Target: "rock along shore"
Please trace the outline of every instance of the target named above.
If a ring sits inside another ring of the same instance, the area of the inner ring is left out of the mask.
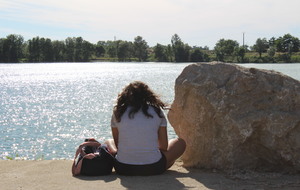
[[[176,80],[175,89],[175,98],[168,116],[170,122],[178,136],[186,140],[187,144],[187,149],[182,158],[185,166],[203,168],[214,168],[223,170],[244,169],[270,171],[289,171],[300,172],[300,82],[290,77],[284,75],[278,72],[244,67],[233,64],[219,63],[203,63],[201,64],[194,64],[187,66]]]

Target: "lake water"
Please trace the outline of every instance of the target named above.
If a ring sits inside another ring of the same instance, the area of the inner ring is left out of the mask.
[[[161,95],[162,100],[171,104],[174,96],[174,81],[181,72],[183,68],[190,64],[186,63],[82,63],[54,63],[50,64],[0,64],[0,159],[6,159],[7,156],[12,157],[21,157],[24,159],[72,159],[76,148],[86,137],[94,137],[102,143],[104,139],[111,138],[110,125],[110,120],[112,112],[112,108],[115,102],[117,95],[125,85],[135,80],[140,80],[145,82],[156,92]],[[243,64],[243,66],[270,69],[276,70],[284,73],[296,79],[300,80],[300,64]],[[177,137],[172,128],[169,124],[168,128],[169,138]]]

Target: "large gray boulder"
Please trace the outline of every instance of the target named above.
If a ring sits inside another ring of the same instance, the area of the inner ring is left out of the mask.
[[[289,170],[300,171],[300,82],[292,78],[275,71],[261,70],[253,68],[246,68],[232,64],[218,63],[205,63],[201,64],[194,64],[187,66],[176,80],[175,89],[175,99],[168,114],[168,118],[178,136],[186,140],[187,148],[182,158],[185,166],[189,167],[225,169],[253,169],[273,171],[282,170]]]

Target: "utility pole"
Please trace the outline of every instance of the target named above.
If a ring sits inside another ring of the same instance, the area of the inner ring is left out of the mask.
[[[245,46],[244,42],[245,32],[243,32],[243,48],[245,48],[245,47],[244,44]]]
[[[116,42],[116,36],[114,36],[115,52],[115,57],[119,56],[118,55],[118,44]]]

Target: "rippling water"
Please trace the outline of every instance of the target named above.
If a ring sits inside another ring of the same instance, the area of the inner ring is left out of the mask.
[[[188,64],[126,63],[57,63],[55,64],[4,64],[0,65],[0,98],[0,139],[0,158],[19,156],[30,159],[35,159],[72,158],[74,153],[74,148],[87,137],[94,137],[101,141],[104,139],[111,138],[110,127],[110,119],[113,105],[115,102],[117,95],[125,85],[134,80],[141,80],[146,82],[155,91],[162,96],[163,101],[171,103],[173,98],[174,81],[181,71]],[[169,137],[175,137],[174,131],[169,126]]]
[[[94,137],[101,141],[111,137],[110,128],[110,119],[113,105],[118,94],[122,89],[126,85],[134,80],[141,80],[145,82],[155,91],[159,94],[165,102],[170,103],[173,101],[175,80],[187,63],[180,64],[164,63],[57,63],[53,64],[0,64],[0,159],[6,159],[7,156],[12,157],[21,157],[27,159],[72,159],[76,147],[87,137]],[[300,64],[275,64],[271,65],[263,64],[258,65],[254,64],[243,64],[243,66],[250,67],[254,67],[278,70],[299,80]],[[170,139],[176,136],[170,125],[168,129]]]

